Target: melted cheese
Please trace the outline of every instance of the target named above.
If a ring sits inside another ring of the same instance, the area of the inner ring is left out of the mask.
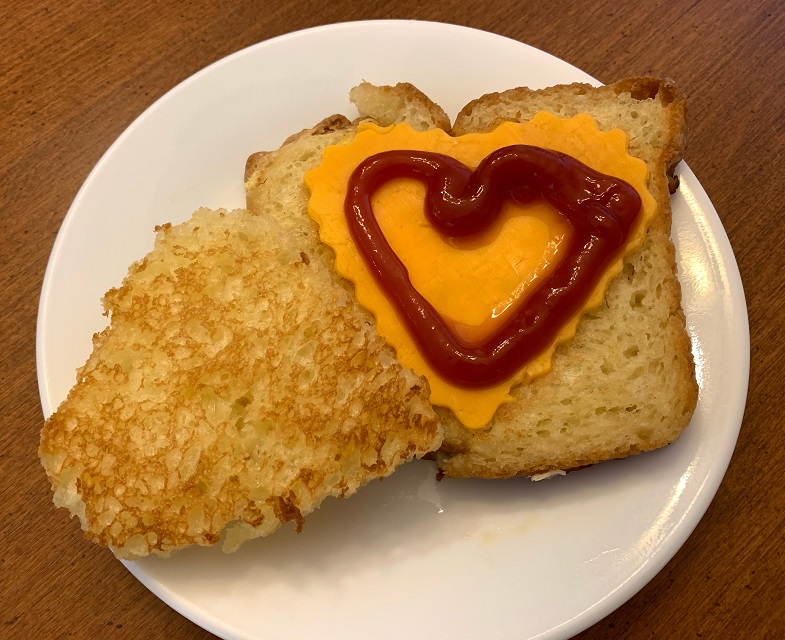
[[[354,244],[345,219],[344,204],[350,174],[361,162],[373,154],[394,149],[430,151],[449,155],[474,168],[485,156],[502,147],[514,144],[529,144],[569,154],[597,171],[626,180],[642,197],[642,214],[625,248],[625,255],[639,246],[656,211],[656,203],[645,187],[648,171],[644,162],[627,154],[627,136],[620,130],[601,132],[586,113],[566,120],[541,111],[528,123],[504,123],[491,133],[452,137],[438,129],[418,133],[405,124],[383,128],[366,122],[350,144],[326,148],[320,166],[306,174],[305,181],[311,192],[309,214],[320,226],[320,239],[336,251],[336,272],[354,283],[357,300],[376,317],[377,330],[395,350],[401,363],[429,379],[432,404],[448,407],[467,428],[480,428],[488,424],[500,404],[511,401],[510,388],[550,372],[554,348],[573,337],[582,314],[602,303],[609,283],[622,269],[621,257],[604,273],[587,303],[561,330],[552,344],[503,384],[481,389],[468,389],[454,385],[436,373],[421,354]],[[433,305],[458,338],[476,344],[492,333],[524,302],[534,287],[556,267],[570,240],[570,227],[559,212],[541,199],[522,205],[508,201],[496,222],[480,234],[468,239],[449,240],[440,235],[426,219],[423,206],[425,187],[415,179],[399,179],[382,186],[372,200],[373,211],[388,242],[407,268],[413,286]]]

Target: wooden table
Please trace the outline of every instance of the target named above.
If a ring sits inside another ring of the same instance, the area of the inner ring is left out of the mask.
[[[689,163],[716,206],[736,254],[747,296],[751,331],[751,376],[746,414],[736,452],[718,494],[692,537],[656,578],[628,603],[578,637],[583,638],[785,638],[785,442],[783,316],[785,247],[782,214],[785,195],[785,4],[778,0],[606,1],[534,0],[530,2],[424,2],[420,0],[316,1],[163,2],[81,3],[7,0],[0,11],[0,210],[3,221],[1,285],[3,359],[0,365],[3,427],[0,431],[0,638],[206,638],[211,636],[157,600],[106,551],[85,542],[76,522],[52,506],[51,491],[37,458],[38,435],[42,422],[35,368],[35,330],[39,291],[54,237],[80,185],[109,145],[146,107],[176,84],[213,61],[249,45],[286,32],[331,22],[377,18],[408,18],[453,22],[491,31],[540,47],[605,81],[632,74],[656,74],[675,78],[689,97]]]

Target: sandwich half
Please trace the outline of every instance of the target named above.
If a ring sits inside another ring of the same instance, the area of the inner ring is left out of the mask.
[[[656,203],[656,212],[639,247],[624,258],[622,270],[611,282],[601,304],[583,314],[574,337],[555,348],[550,372],[513,387],[508,398],[483,428],[466,428],[449,407],[434,406],[446,434],[437,458],[445,476],[496,478],[530,476],[573,469],[658,448],[675,440],[691,420],[698,394],[689,338],[686,331],[672,240],[670,194],[676,185],[673,171],[682,156],[685,138],[685,102],[671,82],[653,78],[630,78],[599,88],[583,84],[564,85],[538,91],[521,88],[480,98],[465,106],[452,126],[441,108],[409,84],[381,88],[363,82],[349,94],[361,115],[354,121],[335,115],[287,140],[279,150],[251,155],[246,166],[247,208],[255,215],[273,217],[296,235],[309,253],[316,255],[332,273],[334,285],[353,293],[354,285],[335,272],[336,253],[320,240],[320,226],[308,215],[309,195],[302,176],[320,165],[325,149],[352,144],[361,122],[368,121],[384,126],[405,122],[418,132],[438,128],[456,137],[492,131],[504,122],[526,123],[543,111],[564,119],[587,113],[601,131],[620,130],[627,136],[629,155],[645,163],[648,172],[645,187]],[[377,320],[370,311],[359,309],[372,325]]]

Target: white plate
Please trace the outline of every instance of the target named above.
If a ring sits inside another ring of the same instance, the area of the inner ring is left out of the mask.
[[[674,229],[688,325],[697,361],[701,397],[692,424],[676,444],[654,453],[598,466],[547,481],[436,481],[431,463],[412,463],[346,501],[331,500],[309,519],[301,536],[285,529],[266,540],[254,540],[229,557],[214,549],[191,549],[168,560],[152,559],[127,564],[130,571],[160,598],[204,628],[226,638],[396,638],[566,638],[593,624],[630,598],[664,566],[693,530],[717,490],[735,445],[746,398],[749,362],[749,336],[745,302],[737,266],[719,218],[694,174],[682,163],[680,191],[674,196]],[[49,415],[74,383],[74,371],[89,356],[91,334],[104,326],[99,300],[152,245],[155,224],[183,221],[199,206],[243,207],[242,174],[246,157],[255,150],[276,148],[288,135],[334,112],[354,113],[346,95],[362,79],[381,84],[412,81],[454,115],[463,104],[483,93],[524,84],[534,87],[573,81],[598,82],[564,62],[523,44],[491,34],[452,25],[405,21],[343,23],[290,34],[243,50],[203,70],[168,93],[139,117],[105,154],[79,192],[58,235],[45,278],[38,322],[38,373],[44,414]]]

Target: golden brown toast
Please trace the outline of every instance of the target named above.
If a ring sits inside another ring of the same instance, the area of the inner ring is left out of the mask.
[[[55,503],[78,515],[88,538],[110,547],[121,558],[132,559],[152,553],[165,555],[186,545],[212,545],[225,532],[224,549],[230,552],[246,539],[267,535],[289,520],[297,525],[328,496],[347,496],[372,479],[384,477],[405,461],[438,448],[442,434],[428,399],[427,381],[403,369],[357,308],[353,300],[300,241],[271,220],[240,210],[232,212],[200,210],[186,223],[159,229],[154,250],[131,268],[122,286],[107,293],[104,303],[111,325],[94,338],[93,354],[78,373],[76,386],[44,426],[39,453],[55,492]]]

